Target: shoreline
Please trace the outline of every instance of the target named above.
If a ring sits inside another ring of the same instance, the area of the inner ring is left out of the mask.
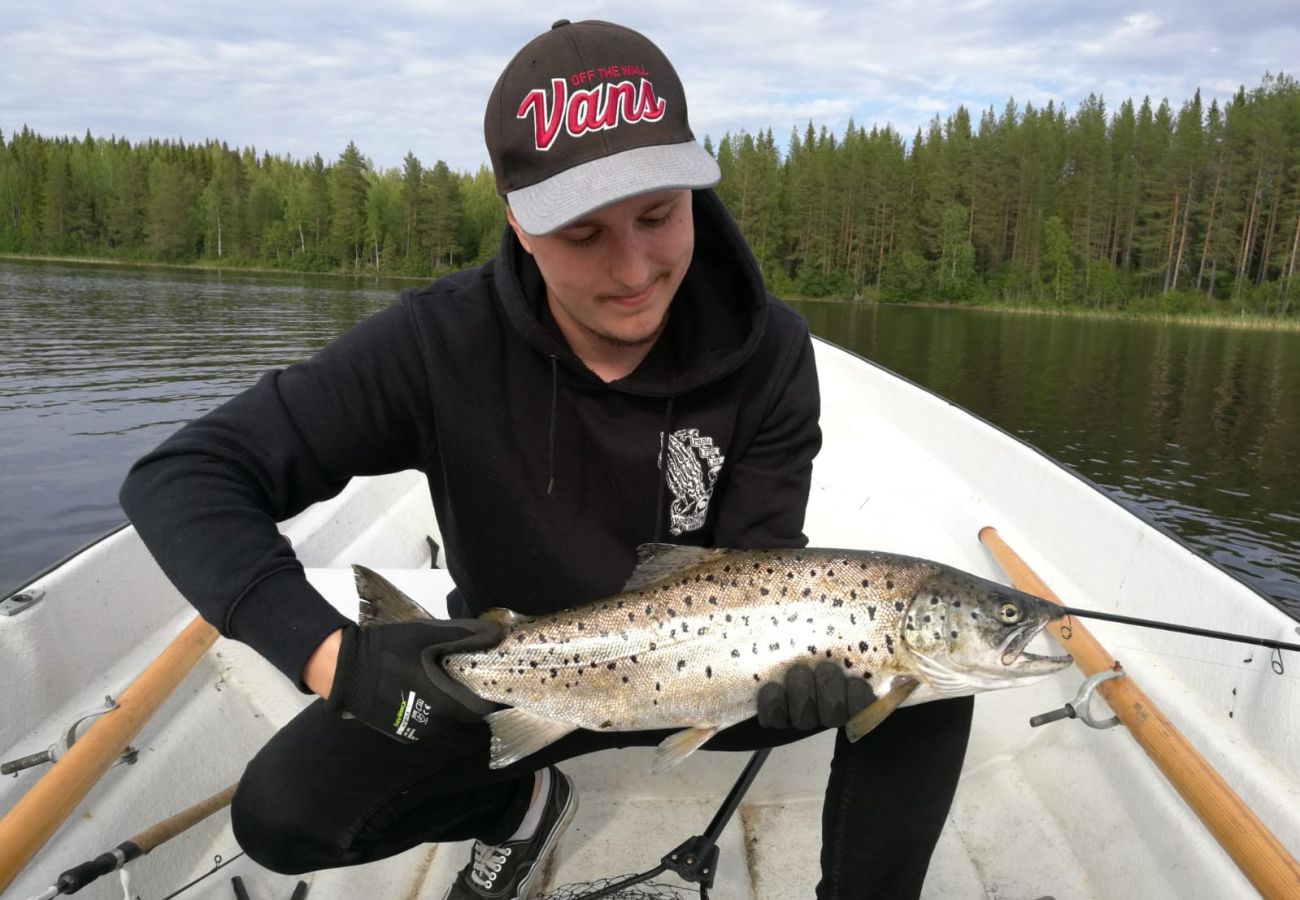
[[[1018,314],[1022,315],[1223,327],[1253,330],[1300,331],[1300,319],[1278,319],[1244,315],[1238,316],[1194,312],[1181,314],[1118,310],[1100,310],[1081,307],[1045,308],[1019,304],[962,304],[935,302],[896,303],[887,301],[844,297],[804,297],[788,295],[781,299],[804,303],[826,303],[908,308]],[[323,277],[351,279],[392,280],[427,284],[439,276],[416,276],[367,272],[355,273],[336,271],[321,272],[239,265],[216,265],[208,263],[169,263],[106,258],[0,253],[0,261],[35,262],[163,269],[200,272]]]

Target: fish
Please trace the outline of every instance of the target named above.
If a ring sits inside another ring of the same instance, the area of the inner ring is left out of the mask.
[[[1063,615],[1057,605],[935,561],[877,551],[815,548],[739,550],[648,543],[638,549],[638,565],[621,593],[563,611],[532,617],[501,608],[482,613],[503,627],[503,640],[490,650],[448,654],[441,659],[445,672],[479,696],[507,707],[484,716],[491,730],[490,767],[502,769],[576,730],[613,731],[675,729],[659,746],[651,769],[660,773],[674,767],[720,731],[755,715],[758,690],[764,682],[781,680],[792,666],[833,661],[851,677],[867,679],[878,699],[845,725],[850,741],[860,739],[899,707],[1026,684],[1070,666],[1071,656],[1042,656],[1025,649],[1049,622]],[[362,626],[433,617],[376,573],[355,565]]]

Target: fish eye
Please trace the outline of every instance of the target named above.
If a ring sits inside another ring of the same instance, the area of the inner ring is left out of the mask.
[[[1016,624],[1021,620],[1022,614],[1020,609],[1015,603],[1006,602],[1001,605],[999,609],[999,619],[1006,624]]]

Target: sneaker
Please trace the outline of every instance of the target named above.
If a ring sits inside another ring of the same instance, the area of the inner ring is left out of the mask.
[[[550,857],[577,809],[577,796],[570,779],[552,766],[550,788],[538,827],[532,838],[492,846],[479,841],[474,841],[470,863],[460,871],[444,900],[527,900],[536,896],[541,887],[541,876]]]

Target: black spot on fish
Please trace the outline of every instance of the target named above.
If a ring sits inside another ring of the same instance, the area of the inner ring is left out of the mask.
[[[922,618],[922,622],[928,624],[931,620],[931,616],[927,614]]]
[[[980,617],[978,611],[973,610],[970,615],[972,620],[976,620]]]
[[[555,668],[551,668],[549,671],[551,677],[554,678],[558,677],[558,670]]]
[[[506,689],[506,693],[509,694],[513,693],[513,688],[511,687],[507,687]]]
[[[629,623],[635,622],[635,614],[633,613],[628,613],[628,619]]]
[[[905,606],[902,601],[894,601],[894,607],[896,611],[901,612],[904,610]]]
[[[585,631],[585,623],[579,621],[576,625],[578,631]]]
[[[949,633],[951,634],[950,635],[951,639],[955,640],[958,636],[958,631],[954,630]]]
[[[816,655],[818,651],[816,645],[808,645],[807,649],[808,653],[812,655]]]
[[[763,586],[760,590],[760,596],[768,596],[770,593],[769,589]]]
[[[649,646],[649,650],[652,652],[656,650],[657,650],[657,643],[653,642],[651,642]]]
[[[529,667],[533,669],[535,669],[538,667],[538,663],[535,661],[530,661],[529,663]]]
[[[656,682],[655,685],[655,690],[657,691],[661,691],[662,687],[660,682]]]
[[[689,630],[689,626],[687,622],[683,621],[681,624],[681,630],[683,634],[688,633]]]
[[[844,606],[844,600],[840,597],[835,597],[832,601],[832,606],[835,608],[840,608]]]
[[[754,643],[751,648],[751,653],[755,655],[758,654],[758,650],[757,645],[758,644]]]
[[[633,664],[637,664],[638,662],[638,656],[634,654],[630,656],[630,660]]]
[[[677,663],[677,669],[680,671],[684,669],[686,665],[686,661],[683,659],[679,659]]]
[[[712,679],[712,670],[711,666],[706,666],[706,678]]]
[[[827,577],[831,577],[832,579],[834,576],[834,570],[832,569],[828,569],[826,573]]]
[[[858,644],[858,648],[859,652],[865,653],[869,650],[867,643],[864,641],[860,641]]]
[[[607,664],[607,669],[612,671],[615,670],[616,666],[616,662],[611,662]]]
[[[684,598],[684,604],[687,608],[691,608],[693,605],[693,598],[689,596]]]
[[[627,684],[629,681],[629,677],[625,675],[621,677],[621,679],[622,683]]]
[[[708,598],[708,602],[712,605],[716,606],[719,602],[716,596],[712,595]]]
[[[676,618],[677,612],[672,608],[667,609],[667,618]]]
[[[938,605],[939,601],[939,597],[936,595],[932,595],[931,600],[931,605]]]
[[[852,669],[854,664],[852,660],[848,658],[844,658],[844,665],[846,669]]]
[[[894,589],[894,582],[890,579],[886,579],[886,587],[889,591]]]
[[[787,579],[792,580],[795,578],[794,574],[792,571],[788,571],[786,574]]]
[[[806,587],[800,592],[802,597],[808,597],[811,593],[811,588]]]
[[[866,588],[870,588],[870,583],[868,579],[862,579],[860,583],[861,587]]]
[[[892,635],[886,633],[885,638],[885,642],[888,652],[892,654],[894,652],[893,639]]]
[[[652,615],[652,606],[647,604],[644,608],[644,614],[648,615]]]
[[[470,663],[470,669],[474,669],[477,668],[477,660],[471,660]]]
[[[757,674],[753,674],[753,679],[756,683],[757,682],[761,681],[760,676]]]
[[[739,649],[733,649],[731,652],[731,658],[739,658],[740,654]]]

